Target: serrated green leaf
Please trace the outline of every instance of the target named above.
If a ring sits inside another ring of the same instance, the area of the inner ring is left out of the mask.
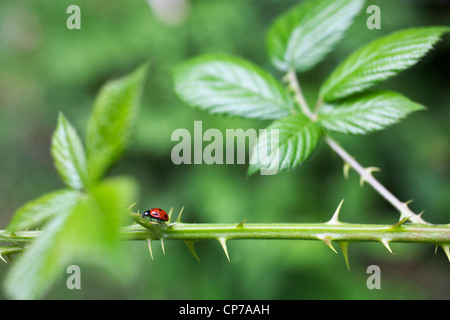
[[[365,134],[372,131],[381,130],[388,126],[398,122],[412,112],[425,109],[425,107],[412,101],[398,93],[386,91],[375,91],[348,99],[344,101],[333,104],[325,104],[321,107],[319,115],[319,123],[329,130],[345,133],[358,134]]]
[[[292,169],[304,162],[310,155],[316,147],[321,137],[321,128],[307,117],[301,114],[297,115],[292,115],[278,120],[274,122],[268,127],[266,131],[261,133],[253,150],[250,164],[247,175],[251,175],[260,170],[262,174],[274,174],[280,171]]]
[[[58,118],[58,122],[57,127],[52,137],[51,151],[56,169],[64,182],[68,186],[77,189],[81,189],[87,185],[87,175],[86,158],[84,148],[82,142],[75,129],[60,111]]]
[[[69,264],[90,263],[104,268],[115,275],[115,279],[120,280],[130,275],[132,270],[125,255],[125,251],[120,240],[120,228],[127,217],[127,207],[135,199],[136,191],[136,186],[132,180],[121,178],[115,178],[93,186],[84,198],[75,205],[54,217],[44,228],[43,232],[25,251],[17,260],[7,275],[4,284],[6,293],[13,299],[33,299],[42,298],[52,284],[57,278],[65,273]]]
[[[96,179],[100,178],[113,163],[117,161],[129,144],[131,136],[138,112],[139,101],[147,69],[147,65],[145,64],[132,73],[122,78],[110,81],[103,86],[98,95],[95,101],[93,110],[88,124],[86,140],[87,159],[90,176]]]
[[[39,226],[56,215],[71,209],[76,204],[79,199],[81,194],[78,190],[68,189],[61,189],[44,195],[34,200],[28,202],[15,212],[7,228],[9,231],[31,229]]]
[[[342,37],[345,32],[351,24],[355,15],[360,11],[364,1],[360,0],[308,0],[302,2],[278,18],[268,32],[267,39],[267,50],[271,61],[279,70],[284,71],[293,69],[299,72],[306,71],[312,68],[328,54]]]
[[[268,73],[255,65],[243,59],[225,55],[206,55],[193,59],[178,66],[174,71],[174,79],[175,91],[182,101],[192,107],[198,108],[209,113],[260,119],[276,119],[288,115],[293,106],[292,98],[284,87]]]
[[[346,97],[350,95],[364,90],[378,83],[395,75],[399,72],[417,63],[419,59],[425,55],[440,38],[443,33],[450,31],[449,27],[423,27],[404,30],[396,32],[378,39],[359,49],[351,55],[338,66],[324,83],[320,91],[320,95],[322,99],[329,102]]]

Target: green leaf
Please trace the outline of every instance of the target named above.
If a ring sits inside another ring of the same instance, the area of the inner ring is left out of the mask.
[[[68,217],[72,212],[73,208],[71,208],[54,217],[46,226],[42,235],[37,238],[33,242],[17,260],[7,274],[4,283],[5,293],[13,299],[36,299],[42,297],[47,290],[57,277],[64,272],[63,268],[64,262],[62,253],[63,249],[63,244],[57,242],[57,238],[63,232],[62,228]]]
[[[128,208],[130,204],[134,202],[137,192],[137,186],[134,181],[126,178],[114,178],[106,180],[92,188],[90,193],[87,198],[76,207],[73,214],[68,218],[67,223],[62,240],[65,244],[66,249],[75,254],[82,256],[88,255],[88,259],[101,259],[98,254],[116,255],[121,247],[119,243],[121,239],[119,233],[120,229],[128,219]]]
[[[378,83],[395,75],[399,72],[417,63],[419,59],[425,55],[440,38],[443,33],[450,31],[450,28],[444,27],[423,27],[399,31],[375,40],[367,45],[356,51],[339,65],[324,83],[320,91],[320,95],[323,100],[330,102],[364,90]]]
[[[355,15],[360,11],[364,1],[360,0],[308,0],[302,2],[286,13],[279,17],[269,30],[267,36],[267,50],[271,61],[279,70],[284,71],[291,69],[301,72],[306,71],[312,68],[326,56],[334,47],[351,24]]]
[[[57,278],[65,273],[68,266],[74,263],[78,265],[87,262],[104,268],[115,276],[115,280],[122,280],[131,275],[132,267],[126,257],[126,252],[120,237],[120,228],[127,217],[129,204],[135,199],[136,191],[136,186],[132,180],[121,178],[115,178],[101,183],[92,187],[87,195],[77,204],[55,216],[45,227],[42,234],[33,242],[17,260],[9,272],[4,283],[6,293],[13,299],[33,299],[42,298],[50,286]]]
[[[288,115],[293,106],[292,98],[284,87],[268,73],[255,65],[240,58],[223,55],[205,55],[191,60],[177,67],[174,71],[174,78],[175,90],[180,99],[190,106],[200,109],[209,113],[260,119],[276,119]]]
[[[129,75],[122,78],[110,81],[101,89],[96,99],[91,117],[88,124],[86,140],[87,157],[89,172],[90,176],[96,179],[100,178],[112,164],[118,160],[130,142],[131,134],[137,118],[140,97],[147,69],[147,65],[145,64]]]
[[[87,172],[85,152],[82,142],[75,129],[60,111],[58,118],[58,122],[57,127],[52,137],[51,151],[56,169],[64,182],[68,186],[77,189],[81,189],[86,186],[87,180]]]
[[[372,131],[381,130],[388,126],[398,122],[412,112],[425,109],[425,107],[412,101],[398,93],[386,91],[375,91],[333,104],[325,104],[321,107],[319,115],[319,123],[329,130],[345,133],[358,134],[365,134]]]
[[[293,115],[277,120],[270,125],[265,132],[261,133],[253,150],[249,169],[247,174],[251,175],[260,170],[262,174],[274,174],[282,170],[289,170],[294,168],[304,162],[310,155],[316,147],[321,137],[321,127],[302,114],[297,115]]]
[[[15,212],[7,228],[7,229],[12,231],[17,230],[21,230],[34,228],[40,225],[56,215],[71,209],[76,204],[79,199],[81,194],[79,191],[71,189],[61,189],[44,195],[34,200],[28,202]]]

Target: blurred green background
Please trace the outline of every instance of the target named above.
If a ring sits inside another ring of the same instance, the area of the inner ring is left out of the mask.
[[[37,1],[1,1],[0,9],[0,228],[6,226],[14,211],[25,202],[45,193],[63,187],[53,166],[49,148],[59,109],[83,134],[97,92],[107,80],[128,73],[147,59],[151,61],[133,144],[124,157],[111,171],[110,175],[129,175],[138,180],[141,190],[138,207],[141,211],[152,207],[173,208],[177,212],[184,205],[184,222],[239,222],[246,218],[251,222],[323,222],[328,220],[341,199],[346,199],[341,213],[343,221],[367,223],[395,223],[400,215],[368,186],[359,187],[359,178],[354,171],[346,181],[342,174],[342,161],[322,144],[303,166],[291,172],[246,178],[247,165],[175,165],[171,162],[172,132],[179,127],[193,130],[193,120],[203,120],[203,129],[263,128],[269,123],[212,116],[184,107],[173,94],[170,69],[189,58],[204,53],[219,52],[237,55],[256,62],[280,78],[270,65],[265,52],[265,32],[276,16],[299,1],[251,0],[175,0],[59,1],[41,0]],[[67,290],[65,271],[46,297],[52,299],[450,299],[449,263],[441,250],[435,257],[432,245],[392,244],[393,256],[379,243],[353,244],[349,250],[351,272],[347,271],[342,254],[337,255],[319,241],[257,241],[237,240],[229,242],[230,264],[217,242],[200,242],[196,246],[201,262],[196,262],[183,243],[166,242],[166,256],[154,245],[155,261],[151,261],[145,242],[129,242],[129,256],[136,268],[136,277],[124,283],[102,274],[101,270],[82,265],[82,290]],[[425,219],[434,223],[450,223],[450,189],[450,39],[448,35],[419,64],[379,86],[397,91],[429,108],[382,132],[360,137],[335,136],[363,165],[379,167],[383,170],[375,175],[401,200],[415,199],[411,208],[417,212],[425,210]],[[337,48],[317,68],[300,76],[307,98],[313,104],[319,86],[337,64],[351,52],[372,39],[402,28],[450,24],[450,5],[448,1],[385,1],[368,2]],[[372,3],[381,7],[381,30],[367,30],[365,10]],[[368,290],[366,268],[373,263],[381,268],[381,290]],[[67,6],[77,4],[81,10],[81,30],[67,30]],[[0,279],[11,265],[2,263],[0,269]]]

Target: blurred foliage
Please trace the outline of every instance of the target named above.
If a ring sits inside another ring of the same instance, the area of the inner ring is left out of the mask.
[[[5,227],[15,210],[25,202],[42,194],[63,187],[51,162],[50,149],[51,136],[60,110],[84,133],[97,91],[107,80],[126,73],[150,58],[151,65],[133,145],[119,164],[109,173],[130,175],[139,180],[141,192],[138,207],[141,211],[153,207],[185,209],[183,216],[186,222],[239,222],[246,218],[251,222],[319,222],[328,220],[341,199],[346,198],[341,214],[344,221],[371,223],[395,223],[399,214],[368,186],[359,187],[359,177],[352,171],[348,181],[342,177],[342,161],[322,145],[301,168],[274,176],[255,176],[245,179],[246,165],[173,165],[170,156],[174,143],[170,134],[179,127],[193,131],[193,120],[203,120],[203,129],[264,128],[264,122],[210,116],[183,106],[176,98],[172,91],[171,71],[174,66],[196,55],[213,52],[234,54],[256,62],[273,72],[265,52],[265,32],[277,16],[297,1],[217,0],[172,1],[175,5],[171,9],[178,18],[174,20],[162,14],[155,1],[96,1],[80,0],[76,3],[81,9],[81,30],[66,29],[67,8],[73,1],[34,0],[30,1],[2,1],[0,7],[0,222]],[[67,290],[64,275],[47,298],[88,299],[130,298],[135,299],[450,299],[450,287],[447,257],[442,252],[433,257],[433,246],[392,244],[395,255],[391,255],[378,244],[355,244],[349,248],[351,272],[347,272],[343,258],[333,253],[321,243],[310,241],[240,241],[229,241],[230,264],[216,242],[199,243],[196,247],[201,260],[197,262],[182,243],[166,242],[166,256],[154,249],[155,261],[151,261],[144,242],[128,243],[127,247],[138,276],[131,283],[119,284],[87,266],[82,266],[82,290]],[[402,123],[382,132],[363,137],[335,136],[361,163],[383,168],[376,176],[402,200],[414,199],[412,209],[418,212],[426,209],[425,219],[434,223],[448,223],[450,202],[450,110],[448,106],[450,99],[450,40],[447,35],[419,64],[383,84],[428,107],[428,111],[415,114]],[[358,47],[377,37],[402,28],[430,25],[449,25],[450,5],[439,1],[404,0],[400,1],[375,0],[365,4],[377,4],[381,7],[382,30],[368,30],[366,26],[367,15],[364,8],[335,50],[327,59],[301,78],[306,97],[314,97],[321,83],[341,60]],[[368,290],[366,268],[372,264],[380,265],[382,273],[382,290]],[[0,275],[11,266],[0,264]]]

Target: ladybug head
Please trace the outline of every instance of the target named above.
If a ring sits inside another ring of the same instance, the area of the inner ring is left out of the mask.
[[[147,218],[145,217],[150,217],[150,210],[145,210],[147,211],[143,212],[142,217]]]

